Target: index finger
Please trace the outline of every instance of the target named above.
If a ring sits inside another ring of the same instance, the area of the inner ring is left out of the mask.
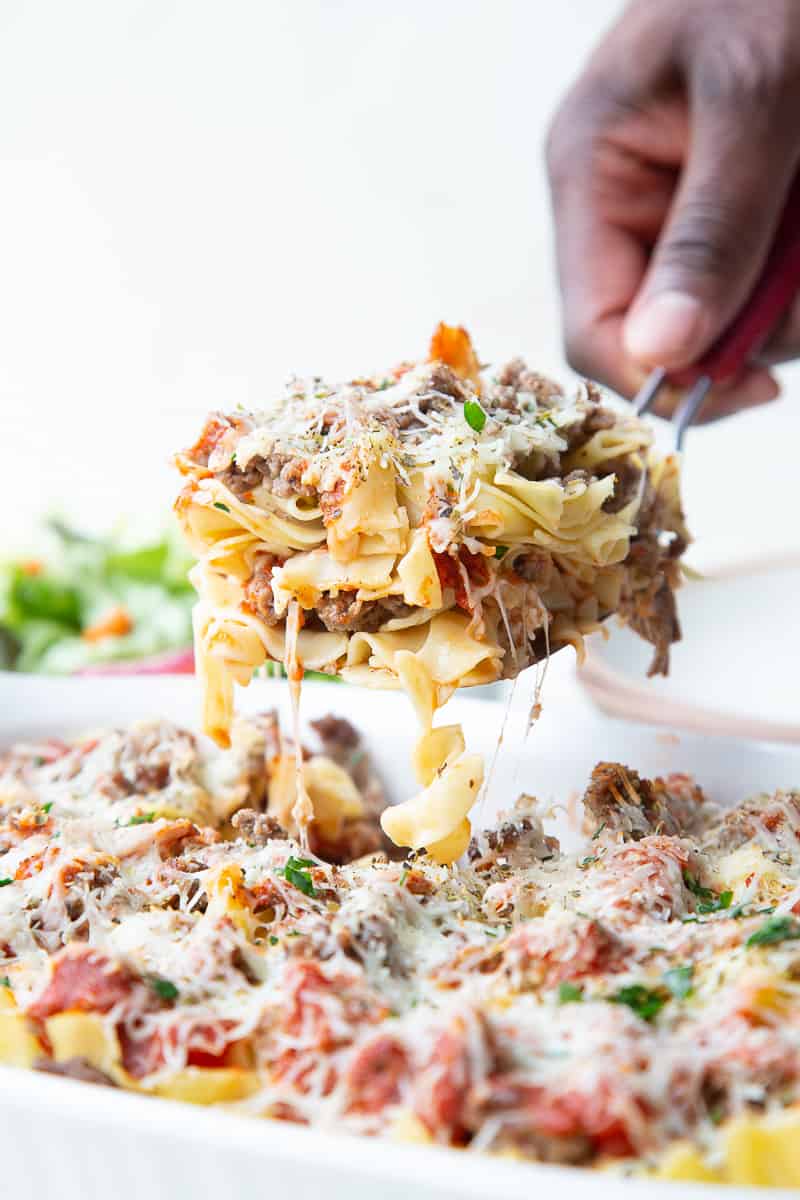
[[[649,172],[651,186],[643,187],[640,178],[634,190],[623,176],[627,165],[613,163],[618,151],[609,150],[603,171],[579,166],[551,179],[558,268],[562,302],[562,316],[568,361],[576,370],[607,385],[628,398],[634,395],[644,378],[644,368],[626,354],[621,333],[625,316],[641,285],[648,265],[650,238],[659,227],[671,195],[672,183],[661,170]],[[587,157],[603,153],[595,147],[587,150]]]
[[[646,265],[646,256],[637,242],[622,230],[598,221],[587,221],[578,214],[573,214],[573,220],[563,213],[558,224],[557,251],[562,303],[562,319],[568,361],[575,370],[610,387],[621,395],[631,399],[646,376],[643,368],[625,355],[622,334],[625,315],[639,287]]]

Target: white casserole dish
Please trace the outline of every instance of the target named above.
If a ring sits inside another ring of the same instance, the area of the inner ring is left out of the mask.
[[[624,1181],[608,1175],[494,1159],[477,1154],[358,1139],[115,1092],[67,1080],[0,1068],[0,1177],[8,1194],[56,1196],[61,1200],[175,1200],[217,1193],[243,1200],[272,1194],[297,1200],[369,1200],[407,1197],[411,1191],[418,1200],[500,1196],[522,1200],[557,1189],[564,1200],[609,1200],[614,1197],[725,1195],[747,1197],[752,1190]],[[545,714],[523,742],[524,709],[516,706],[509,716],[484,809],[485,817],[524,789],[546,802],[567,805],[581,794],[597,759],[618,759],[649,775],[680,769],[694,773],[714,799],[730,804],[753,792],[800,784],[800,748],[675,734],[613,720],[596,712],[575,688],[545,692]],[[47,679],[0,674],[0,745],[44,735],[67,736],[158,715],[192,726],[196,723],[197,690],[192,678]],[[410,706],[402,695],[321,684],[303,689],[303,718],[334,711],[351,719],[365,733],[393,800],[408,796],[413,785],[407,759],[416,734]],[[445,720],[463,722],[468,745],[492,758],[506,713],[503,704],[457,697],[445,712]],[[289,710],[284,684],[260,680],[240,695],[242,709],[252,711],[275,706]],[[562,836],[570,833],[566,810],[559,808],[554,822]]]

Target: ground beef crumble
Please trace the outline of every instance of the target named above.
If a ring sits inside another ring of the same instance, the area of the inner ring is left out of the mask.
[[[235,463],[218,473],[217,478],[236,495],[246,499],[249,493],[259,487],[264,486],[275,495],[283,499],[294,497],[309,500],[317,499],[316,487],[302,483],[302,477],[308,465],[306,459],[295,457],[274,449],[267,456],[257,456],[251,459],[245,468],[241,468]]]
[[[383,599],[363,602],[357,599],[357,593],[353,591],[341,591],[335,596],[322,596],[316,605],[315,611],[325,628],[330,632],[375,632],[390,620],[406,617],[415,610],[398,598],[390,596]]]
[[[282,618],[275,613],[272,583],[272,573],[275,567],[281,565],[282,560],[268,552],[261,552],[255,557],[253,574],[244,587],[245,605],[268,625],[273,626],[279,624]]]

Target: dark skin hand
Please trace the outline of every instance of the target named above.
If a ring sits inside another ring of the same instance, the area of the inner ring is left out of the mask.
[[[631,398],[652,365],[679,369],[692,364],[710,347],[748,297],[766,259],[790,185],[800,165],[800,0],[634,0],[595,52],[554,119],[548,142],[548,164],[553,202],[567,354],[573,368]],[[800,356],[800,299],[758,361],[727,386],[713,390],[701,413],[706,420],[770,401],[779,391],[767,365]],[[667,416],[676,398],[667,390],[657,409]]]

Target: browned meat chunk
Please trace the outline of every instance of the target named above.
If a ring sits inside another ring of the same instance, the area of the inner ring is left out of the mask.
[[[436,363],[432,365],[428,379],[422,386],[426,392],[432,392],[456,401],[460,403],[467,399],[469,394],[462,382],[449,366],[442,363]],[[420,398],[419,407],[422,412],[435,411],[441,411],[443,407],[438,404],[437,397],[425,394]]]
[[[620,832],[634,840],[656,833],[672,836],[694,833],[704,828],[716,814],[716,808],[707,804],[701,789],[686,776],[677,775],[651,781],[640,777],[637,772],[619,763],[600,762],[593,770],[590,783],[583,797],[585,830],[594,835],[600,830]]]
[[[261,485],[263,477],[257,467],[252,465],[243,470],[238,468],[235,464],[218,473],[217,478],[236,496],[243,499],[247,499],[250,493]]]
[[[317,603],[315,611],[325,628],[331,632],[353,632],[357,627],[366,632],[374,632],[381,622],[381,614],[373,602],[364,603],[356,598],[356,591],[343,591],[334,596],[322,596]]]
[[[381,407],[374,412],[375,419],[395,432],[424,429],[426,423],[420,418],[420,414],[437,413],[450,413],[455,405],[462,405],[469,395],[458,376],[444,363],[435,363],[430,368],[428,376],[420,381],[417,394],[407,408]]]
[[[244,470],[234,463],[216,476],[235,494],[244,498],[257,487],[264,486],[280,498],[298,497],[304,499],[315,499],[317,495],[315,487],[302,483],[302,476],[307,466],[306,460],[274,450],[265,456],[257,456],[250,460]]]
[[[654,657],[648,669],[648,677],[659,674],[667,675],[669,671],[670,646],[681,639],[681,628],[678,618],[675,596],[667,580],[663,578],[652,592],[649,588],[646,594],[639,593],[632,607],[621,603],[619,611],[633,631],[654,647]]]
[[[603,407],[593,395],[590,388],[590,397],[593,401],[592,405],[581,419],[573,424],[566,427],[562,432],[567,441],[569,451],[575,450],[589,440],[594,434],[603,430],[613,428],[618,419],[611,409]]]
[[[406,616],[414,610],[397,597],[387,597],[383,599],[363,602],[356,599],[357,592],[351,591],[340,591],[337,596],[322,596],[317,603],[315,611],[322,623],[329,632],[374,632],[391,619]]]
[[[312,729],[314,728],[324,745],[327,753],[330,757],[338,758],[334,751],[337,746],[349,750],[359,745],[361,741],[361,735],[348,719],[328,714],[311,722]]]
[[[288,835],[284,829],[275,818],[267,814],[257,812],[253,809],[245,808],[237,812],[233,817],[231,823],[238,836],[248,842],[260,846],[264,846],[271,840],[286,839]]]
[[[329,714],[310,723],[320,738],[326,755],[342,765],[348,761],[352,752],[359,747],[361,740],[360,735],[356,729],[347,719]]]
[[[276,565],[280,565],[281,560],[268,552],[261,552],[255,556],[253,575],[244,587],[245,603],[249,609],[258,615],[267,625],[277,625],[282,619],[275,614],[272,584],[272,573]]]
[[[654,646],[655,652],[648,674],[667,674],[669,666],[669,650],[672,643],[680,640],[681,632],[677,616],[674,592],[680,582],[680,558],[688,543],[689,537],[681,513],[675,515],[666,496],[649,487],[643,497],[637,519],[638,531],[632,542],[625,564],[627,571],[619,606],[619,614],[634,631]]]
[[[413,607],[407,604],[398,597],[394,596],[388,596],[380,600],[373,602],[382,608],[383,612],[383,617],[382,624],[395,619],[401,619],[409,616],[415,611]]]
[[[525,393],[525,400],[532,394],[535,398],[537,406],[547,408],[554,398],[562,396],[562,391],[559,385],[545,376],[528,368],[523,358],[514,358],[502,367],[497,375],[495,385],[490,387],[487,397],[488,406],[514,412],[520,409],[519,393]]]
[[[612,460],[605,464],[604,473],[608,474],[613,473],[616,477],[614,493],[603,504],[604,511],[611,513],[617,513],[633,500],[637,494],[642,476],[642,471],[636,467],[633,463],[626,461],[617,462]]]
[[[393,977],[402,977],[408,973],[409,963],[398,935],[398,925],[390,906],[385,900],[374,902],[380,905],[380,911],[359,912],[349,924],[343,924],[338,932],[339,941],[347,956],[365,965],[378,964],[385,967]]]
[[[197,742],[191,734],[163,721],[134,726],[123,734],[118,751],[116,767],[110,778],[110,785],[118,795],[143,795],[163,790],[176,780],[193,781],[199,768]]]
[[[278,466],[277,460],[283,456],[275,454],[270,460],[265,460],[269,466],[269,473],[265,480],[272,491],[281,498],[288,498],[294,496],[308,500],[315,499],[317,494],[315,486],[302,483],[302,477],[307,465],[305,460],[291,459]]]

